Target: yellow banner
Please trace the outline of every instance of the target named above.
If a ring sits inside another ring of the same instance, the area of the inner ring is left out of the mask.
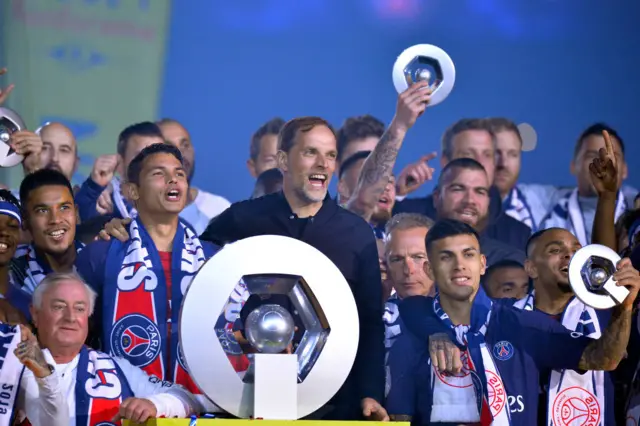
[[[163,70],[165,43],[167,37],[171,0],[2,0],[1,4],[2,28],[2,60],[9,71],[3,81],[3,88],[11,82],[16,86],[6,105],[19,112],[31,131],[47,121],[60,121],[72,129],[78,141],[81,164],[74,181],[79,182],[89,174],[95,157],[107,153],[115,153],[118,134],[124,127],[135,122],[155,119],[159,107]],[[12,187],[18,186],[22,177],[21,166],[0,172],[0,181]]]

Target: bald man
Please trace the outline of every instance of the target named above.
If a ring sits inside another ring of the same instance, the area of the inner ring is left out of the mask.
[[[40,155],[40,168],[47,168],[57,170],[64,174],[67,179],[71,181],[74,174],[76,172],[79,160],[77,150],[77,146],[75,138],[70,129],[61,123],[52,122],[47,124],[40,128],[39,133],[43,143],[42,151]]]

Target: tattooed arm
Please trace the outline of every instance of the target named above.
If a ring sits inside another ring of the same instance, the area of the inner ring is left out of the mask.
[[[599,339],[592,342],[585,349],[580,360],[579,368],[583,370],[601,370],[610,371],[615,369],[624,356],[629,340],[631,328],[633,305],[640,287],[640,274],[631,264],[629,259],[625,258],[618,263],[614,278],[618,286],[624,286],[630,291],[623,303],[612,309],[612,317],[607,328]]]
[[[397,156],[407,131],[411,128],[417,119],[425,111],[431,92],[427,87],[429,83],[422,81],[409,87],[406,91],[399,95],[397,105],[395,117],[389,127],[383,135],[373,151],[366,160],[360,173],[357,185],[347,204],[348,209],[369,221],[381,195],[389,183]]]
[[[33,373],[35,377],[41,379],[51,375],[52,373],[51,369],[40,347],[36,338],[26,326],[20,326],[21,334],[21,341],[17,346],[14,353],[20,362]]]

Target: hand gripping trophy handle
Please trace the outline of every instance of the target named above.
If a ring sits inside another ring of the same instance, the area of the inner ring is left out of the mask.
[[[596,309],[609,309],[623,302],[630,293],[626,288],[618,286],[612,277],[621,258],[614,250],[602,245],[592,244],[584,247],[576,252],[570,261],[569,270],[569,282],[577,298],[587,305]]]
[[[9,146],[9,142],[12,134],[25,129],[26,126],[22,118],[14,111],[8,108],[0,108],[0,167],[12,167],[23,162],[24,157],[15,153]]]

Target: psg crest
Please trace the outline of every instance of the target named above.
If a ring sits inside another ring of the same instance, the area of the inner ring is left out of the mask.
[[[20,116],[14,111],[8,108],[0,108],[0,167],[12,167],[23,162],[24,157],[14,152],[9,145],[9,141],[12,134],[25,129],[26,127],[24,122]]]
[[[191,376],[205,395],[230,414],[243,418],[251,417],[278,420],[295,420],[311,414],[331,399],[343,384],[351,370],[356,355],[359,338],[359,323],[355,301],[348,283],[333,262],[312,246],[292,238],[268,235],[248,238],[225,246],[215,256],[208,260],[194,278],[183,300],[179,330],[183,359]],[[251,363],[246,371],[240,372],[229,361],[234,358],[228,351],[235,331],[228,330],[220,339],[220,315],[237,309],[227,309],[231,294],[238,291],[238,286],[245,286],[249,294],[236,322],[243,325],[246,338],[244,355]]]

